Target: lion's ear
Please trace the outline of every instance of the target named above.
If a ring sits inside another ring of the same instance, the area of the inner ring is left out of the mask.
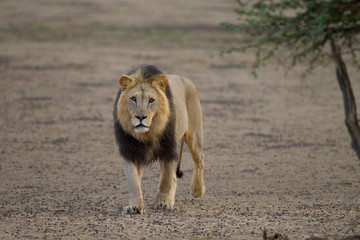
[[[128,88],[132,87],[134,84],[134,80],[130,77],[126,75],[124,75],[120,77],[119,83],[121,87],[122,92],[123,91],[127,89]]]
[[[168,83],[168,80],[165,75],[161,74],[157,76],[157,78],[152,81],[151,80],[151,84],[152,86],[160,88],[161,90],[165,92],[166,87]]]

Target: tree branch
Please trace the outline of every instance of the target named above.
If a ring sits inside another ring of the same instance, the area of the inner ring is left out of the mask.
[[[332,52],[336,65],[336,73],[339,85],[343,94],[344,105],[346,118],[345,119],[345,123],[347,127],[351,137],[352,141],[352,146],[360,160],[360,129],[359,124],[357,118],[356,108],[356,104],[351,85],[349,77],[347,71],[346,66],[341,56],[340,48],[332,38],[331,40],[331,48]]]
[[[352,32],[356,33],[360,32],[360,25],[354,25],[356,26],[348,27],[340,27],[334,28],[336,27],[330,27],[326,29],[327,34],[331,35],[339,33],[345,33]]]
[[[250,1],[251,0],[248,0],[244,2],[241,0],[235,0],[241,7],[245,7]]]
[[[354,13],[360,11],[360,1],[353,1],[351,2],[339,4],[335,4],[329,8],[333,9],[331,10],[345,11],[347,10],[352,12]]]

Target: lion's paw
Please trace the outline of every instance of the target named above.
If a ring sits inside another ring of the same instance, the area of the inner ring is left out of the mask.
[[[168,201],[164,202],[160,202],[155,205],[155,209],[166,209],[170,210],[173,209],[174,203],[170,202],[171,201]]]
[[[123,208],[123,212],[121,213],[126,214],[144,214],[146,213],[144,208],[142,208],[138,206],[127,206]]]
[[[191,189],[191,193],[194,198],[201,198],[204,194],[206,190],[206,188],[204,186],[200,187],[199,186],[193,187],[192,185]]]

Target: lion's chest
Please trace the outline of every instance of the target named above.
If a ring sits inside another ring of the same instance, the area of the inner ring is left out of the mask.
[[[166,131],[155,141],[151,141],[143,142],[139,141],[130,135],[120,130],[119,139],[119,146],[120,154],[127,160],[133,162],[137,165],[147,165],[151,164],[156,161],[161,161],[161,162],[177,160],[176,141],[173,134],[167,134]]]

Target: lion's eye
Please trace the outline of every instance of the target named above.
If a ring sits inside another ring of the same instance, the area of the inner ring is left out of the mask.
[[[132,101],[136,102],[136,97],[134,96],[130,98]]]
[[[156,99],[150,98],[149,101],[149,103],[153,103],[155,100]]]

